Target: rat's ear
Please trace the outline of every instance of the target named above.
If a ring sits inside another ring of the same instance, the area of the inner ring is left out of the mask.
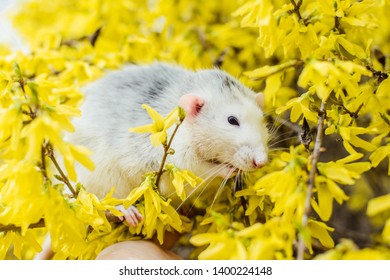
[[[258,92],[260,93],[255,94],[255,98],[258,105],[262,110],[264,109],[265,99],[264,101],[264,96],[262,92]]]
[[[186,114],[186,118],[191,119],[193,118],[199,113],[201,109],[204,104],[204,99],[200,97],[196,96],[192,94],[185,94],[180,98],[179,102],[179,106],[181,107],[185,110]]]

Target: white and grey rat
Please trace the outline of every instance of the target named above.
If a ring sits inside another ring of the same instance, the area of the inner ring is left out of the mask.
[[[220,70],[202,70],[195,72],[176,66],[161,63],[157,63],[147,66],[131,66],[109,73],[84,88],[85,100],[81,107],[82,117],[74,119],[75,132],[66,137],[72,143],[85,146],[93,151],[92,159],[95,164],[95,170],[91,171],[77,164],[78,180],[90,191],[101,198],[115,187],[114,197],[125,198],[130,191],[141,183],[143,174],[158,170],[163,154],[163,147],[152,147],[147,134],[131,133],[128,128],[144,125],[153,122],[141,106],[146,103],[164,116],[177,106],[181,106],[186,111],[186,117],[177,132],[171,146],[176,152],[168,157],[168,161],[180,168],[189,170],[201,178],[209,172],[218,177],[231,177],[237,170],[251,171],[266,164],[268,151],[267,145],[268,133],[264,120],[263,107],[264,100],[262,94],[256,94],[230,75]],[[135,224],[142,218],[134,207],[127,212],[124,208],[125,217],[129,224]],[[169,181],[162,179],[160,190],[161,194],[170,196],[174,191]]]

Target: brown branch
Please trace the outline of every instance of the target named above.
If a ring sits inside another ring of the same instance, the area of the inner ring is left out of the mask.
[[[4,225],[0,224],[0,232],[15,231],[20,231],[21,229],[21,227],[20,226],[16,226],[12,224],[6,225]],[[30,224],[28,228],[32,229],[33,228],[41,228],[45,227],[45,224],[44,219],[40,219],[37,223],[31,224]]]
[[[247,200],[244,196],[240,196],[240,204],[238,204],[238,208],[241,205],[243,209],[243,215],[242,220],[244,224],[246,227],[250,226],[250,223],[249,216],[245,215],[247,208],[248,201]],[[239,172],[236,176],[234,182],[233,193],[235,196],[236,192],[236,191],[240,191],[242,190],[244,186],[243,177],[241,172]],[[236,209],[232,210],[235,212],[238,210]]]
[[[369,66],[366,66],[367,69],[372,72],[374,77],[377,78],[378,82],[381,83],[381,82],[389,77],[389,76],[390,75],[385,72],[380,71],[376,71],[373,67]]]
[[[159,187],[159,183],[162,175],[164,172],[164,168],[165,164],[168,154],[172,154],[172,150],[170,148],[171,145],[174,137],[179,127],[182,122],[182,120],[180,120],[180,121],[176,126],[173,132],[169,141],[168,140],[168,144],[164,145],[164,153],[160,167],[156,177],[156,184],[155,184],[157,188]]]
[[[359,106],[355,112],[350,111],[343,103],[344,102],[340,102],[336,101],[335,104],[339,106],[348,114],[349,114],[352,119],[349,124],[349,126],[351,126],[355,120],[359,117],[359,113],[363,106],[363,103]]]
[[[103,26],[100,26],[92,35],[88,35],[80,37],[75,39],[64,40],[59,44],[63,46],[75,47],[75,45],[79,42],[86,40],[88,40],[90,44],[94,47],[99,37],[100,37]]]
[[[294,7],[293,11],[297,16],[300,21],[304,22],[300,12],[300,8],[303,2],[303,0],[298,0],[296,3],[295,0],[290,0],[290,1]]]
[[[318,124],[316,139],[314,148],[311,156],[312,166],[309,175],[308,187],[307,190],[303,216],[302,219],[302,224],[301,226],[303,231],[307,227],[309,215],[311,210],[311,199],[315,182],[315,178],[317,169],[317,165],[319,160],[321,149],[322,141],[324,130],[324,123],[326,116],[326,110],[324,101],[323,103],[322,101],[319,113]],[[297,246],[297,260],[304,260],[304,253],[305,249],[304,238],[301,233],[299,239]]]
[[[28,112],[24,110],[23,109],[22,113],[27,115],[30,116],[32,122],[37,116],[37,110],[33,110],[29,104],[27,104],[27,106],[29,110],[29,112]],[[23,77],[21,76],[20,76],[18,80],[19,85],[23,93],[25,99],[26,99],[27,102],[28,100],[27,94],[25,88],[26,83]],[[19,74],[21,75],[21,73]]]
[[[45,157],[47,153],[46,150],[47,143],[46,142],[42,144],[41,149],[41,162],[39,166],[43,176],[44,180],[44,184],[49,181],[48,175],[47,172],[46,161]]]
[[[13,224],[5,225],[0,224],[0,232],[17,231],[21,231],[21,227]],[[109,211],[105,211],[105,215],[109,223],[120,223],[123,221],[118,217],[116,216]],[[44,218],[42,218],[36,223],[31,224],[27,227],[30,229],[39,228],[43,228],[46,226]]]
[[[63,171],[57,161],[54,155],[53,148],[49,143],[45,146],[46,152],[46,156],[48,156],[55,166],[57,170],[60,174],[60,180],[66,184],[68,188],[71,192],[73,196],[73,197],[77,197],[78,193],[77,192],[71,184],[68,178]]]
[[[284,126],[292,131],[297,134],[301,133],[302,129],[301,126],[298,125],[289,121],[290,120],[285,119],[282,117],[278,116],[276,117],[272,115],[268,115],[267,118],[268,118],[270,123],[278,123],[282,126]],[[275,129],[278,130],[278,129],[279,128]]]

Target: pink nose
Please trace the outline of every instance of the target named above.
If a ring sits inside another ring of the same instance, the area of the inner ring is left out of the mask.
[[[256,168],[260,168],[264,166],[265,164],[264,162],[256,160],[257,159],[253,159],[253,166]]]

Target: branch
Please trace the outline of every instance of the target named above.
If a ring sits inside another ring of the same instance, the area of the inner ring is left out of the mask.
[[[165,165],[165,164],[168,154],[173,154],[172,149],[170,149],[173,139],[179,127],[182,122],[181,118],[179,122],[180,123],[177,123],[175,128],[168,143],[169,144],[164,145],[164,153],[160,167],[156,177],[156,184],[155,184],[158,189],[159,186],[159,182],[164,171],[163,169]]]
[[[39,165],[41,171],[43,176],[44,182],[45,185],[49,180],[49,178],[47,172],[46,160],[45,157],[47,153],[46,149],[47,143],[48,142],[44,142],[41,146],[41,163]]]
[[[324,130],[324,121],[326,117],[326,112],[325,103],[322,101],[319,113],[317,134],[314,148],[311,156],[312,160],[312,166],[309,174],[309,178],[304,211],[302,219],[302,230],[306,229],[308,222],[309,214],[311,210],[311,199],[313,190],[315,183],[315,179],[317,168],[317,164],[319,160],[321,149],[322,141]],[[297,246],[297,260],[303,260],[304,256],[305,246],[302,234],[300,234],[299,240]]]
[[[57,170],[60,174],[59,179],[66,184],[68,188],[71,192],[74,197],[77,197],[78,193],[77,192],[71,184],[67,176],[65,175],[57,161],[54,155],[53,149],[51,145],[49,143],[45,146],[46,152],[46,156],[48,156],[55,166]]]
[[[16,231],[21,231],[21,227],[13,224],[5,225],[0,224],[0,234],[1,232]],[[108,222],[113,223],[122,223],[121,219],[113,214],[109,211],[106,211],[105,213],[106,219],[107,217]],[[30,229],[39,228],[44,228],[46,225],[43,217],[36,223],[31,224],[27,227]]]
[[[290,1],[294,7],[293,11],[297,16],[299,20],[304,22],[300,12],[300,8],[303,2],[303,0],[298,0],[298,2],[295,2],[295,0],[290,0]]]
[[[268,115],[267,118],[269,119],[269,123],[277,123],[281,125],[282,126],[284,126],[292,131],[297,134],[301,133],[302,129],[301,126],[298,125],[289,121],[289,120],[279,116]],[[271,128],[270,130],[272,131],[273,129]],[[276,129],[276,130],[277,131],[279,128]]]
[[[367,69],[372,72],[374,77],[377,78],[378,82],[381,83],[381,82],[389,77],[389,74],[385,73],[387,72],[376,71],[373,67],[369,66],[366,66]]]
[[[17,81],[22,91],[24,97],[27,102],[28,100],[27,94],[25,88],[26,82],[24,78],[20,69],[19,65],[15,63],[14,68],[15,68],[15,72],[18,76],[18,81]],[[27,106],[29,110],[29,112],[25,111],[22,112],[30,117],[32,122],[37,116],[37,110],[33,110],[29,104],[27,104]]]
[[[62,41],[61,44],[62,45],[68,46],[71,47],[75,47],[75,46],[77,43],[87,39],[92,46],[94,47],[99,37],[100,37],[103,26],[101,26],[92,34],[88,36],[83,36],[79,38],[75,39],[71,39]]]
[[[247,200],[244,196],[240,196],[240,203],[243,208],[243,222],[246,227],[248,227],[250,224],[249,216],[245,215],[247,208],[248,201]],[[236,191],[238,191],[242,190],[244,185],[242,173],[239,172],[236,176],[236,178],[234,182],[234,189],[233,187],[234,194],[235,196]],[[237,210],[233,211],[236,212]]]
[[[20,226],[16,226],[12,224],[6,225],[4,225],[0,224],[0,232],[15,231],[20,231],[21,229],[21,227]],[[30,224],[28,228],[32,229],[33,228],[41,228],[45,227],[45,224],[44,219],[40,219],[37,223],[31,224]]]

